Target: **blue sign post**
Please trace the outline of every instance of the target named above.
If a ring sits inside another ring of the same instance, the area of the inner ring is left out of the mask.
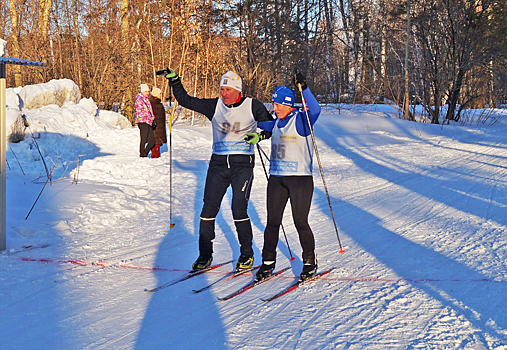
[[[5,68],[6,64],[17,65],[38,66],[43,67],[47,65],[47,63],[30,61],[8,57],[0,57],[0,178],[0,239],[0,251],[6,250],[6,172],[6,151],[7,147],[6,122],[6,72]]]

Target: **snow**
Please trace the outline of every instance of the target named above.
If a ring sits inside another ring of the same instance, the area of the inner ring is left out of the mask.
[[[0,39],[0,57],[5,56],[7,56],[7,51],[6,49],[7,41],[6,41],[1,38]]]
[[[315,234],[320,270],[336,267],[330,274],[267,304],[259,300],[277,293],[296,279],[302,267],[300,246],[288,206],[283,223],[295,259],[292,263],[282,234],[276,269],[292,265],[292,270],[229,301],[217,301],[252,279],[251,273],[216,285],[199,295],[191,292],[220,278],[233,268],[232,264],[147,295],[144,291],[172,280],[185,273],[197,256],[198,225],[208,160],[211,152],[211,131],[209,123],[195,127],[179,120],[172,129],[172,167],[167,144],[159,159],[139,158],[139,130],[126,125],[123,117],[113,112],[98,110],[92,99],[81,99],[69,82],[52,81],[50,85],[40,84],[8,93],[12,113],[25,114],[29,123],[24,141],[7,144],[7,250],[0,255],[0,349],[459,349],[507,349],[507,193],[506,184],[507,162],[506,119],[489,126],[430,125],[397,119],[397,112],[385,105],[325,107],[314,131],[344,254],[340,254],[338,240],[317,162],[314,169],[315,190],[309,222]],[[237,259],[240,253],[230,210],[231,192],[227,193],[217,218],[214,263]],[[262,238],[266,217],[266,179],[258,157],[249,211],[252,220],[256,264],[261,262]],[[52,183],[46,184],[46,167],[52,174]],[[37,107],[29,109],[27,101],[39,101]],[[494,110],[497,116],[505,116],[506,110]],[[260,144],[268,152],[269,140]]]

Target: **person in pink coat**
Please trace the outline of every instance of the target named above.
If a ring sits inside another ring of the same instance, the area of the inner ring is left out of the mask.
[[[140,131],[140,157],[147,157],[149,153],[155,144],[155,140],[152,125],[155,118],[149,98],[150,92],[149,88],[147,84],[141,84],[140,89],[140,93],[137,94],[135,101],[135,110],[136,122]]]

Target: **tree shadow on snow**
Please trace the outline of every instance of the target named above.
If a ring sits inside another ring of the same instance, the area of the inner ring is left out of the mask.
[[[7,253],[4,259],[0,259],[0,283],[2,287],[0,327],[1,347],[7,349],[73,349],[82,339],[82,327],[76,326],[75,307],[79,302],[79,292],[74,289],[75,276],[89,272],[89,267],[65,261],[69,253],[67,237],[72,234],[65,223],[76,215],[69,210],[76,196],[82,195],[81,187],[73,185],[68,177],[44,187],[46,179],[46,171],[39,152],[32,143],[27,141],[8,144],[7,158],[10,168],[7,172]],[[57,163],[52,175],[54,181],[65,173],[61,169],[66,168],[65,177],[77,166],[78,155],[85,153],[80,159],[91,159],[105,155],[97,146],[88,140],[69,135],[43,133],[37,140],[49,172],[53,166],[52,160]],[[61,159],[76,159],[68,163],[63,163]]]
[[[390,269],[403,281],[424,292],[432,298],[438,301],[446,308],[454,310],[458,317],[462,315],[479,329],[476,333],[487,344],[483,336],[485,332],[494,335],[500,339],[507,340],[504,333],[507,328],[507,321],[506,310],[504,306],[507,293],[507,284],[504,280],[495,282],[489,277],[478,272],[462,263],[452,259],[430,248],[425,247],[413,242],[408,239],[388,230],[380,225],[381,219],[367,212],[356,206],[331,196],[334,212],[341,214],[336,218],[339,228],[341,242],[344,246],[351,245],[346,241],[351,239],[367,252],[374,256],[376,260]],[[317,188],[315,194],[318,201],[322,203],[327,203],[326,194]],[[336,252],[337,258],[336,266],[340,266],[339,256]],[[322,211],[332,219],[329,210]],[[338,246],[328,246],[326,250],[330,248],[338,250]],[[332,229],[330,224],[329,234],[333,234]],[[377,276],[357,276],[374,278]],[[317,245],[317,250],[324,249]]]
[[[469,267],[430,248],[424,247],[381,226],[382,219],[348,202],[332,197],[334,212],[340,214],[336,218],[341,232],[348,237],[341,237],[343,245],[348,245],[342,240],[352,239],[364,249],[408,283],[423,291],[449,309],[455,310],[458,315],[463,315],[480,330],[477,334],[487,332],[496,336],[500,339],[506,340],[504,332],[507,328],[507,313],[503,306],[507,288],[505,281],[495,282],[489,277]],[[407,180],[406,174],[366,158],[350,148],[346,148],[335,139],[339,131],[338,127],[332,130],[317,129],[319,133],[330,148],[347,158],[364,171],[421,195],[455,208],[463,212],[483,217],[485,213],[491,219],[503,225],[505,203],[486,202],[477,196],[468,196],[471,190],[466,184],[459,181],[443,180],[421,173],[411,174]],[[327,202],[325,193],[316,187],[314,200],[324,203]],[[322,210],[331,218],[330,211]],[[375,158],[371,153],[367,156]]]
[[[223,349],[226,340],[224,327],[216,305],[216,296],[210,290],[197,294],[193,293],[193,289],[198,289],[208,284],[211,273],[200,275],[150,294],[142,295],[150,299],[137,338],[135,349]],[[154,286],[158,286],[177,278],[190,270],[192,264],[198,256],[198,238],[199,224],[207,165],[207,161],[190,161],[183,163],[175,161],[173,164],[183,173],[192,173],[196,178],[196,186],[192,208],[182,208],[178,210],[190,211],[190,216],[194,218],[191,226],[185,221],[188,216],[178,215],[174,216],[175,227],[168,232],[159,247],[154,266],[162,266],[167,267],[176,271],[153,271],[156,278]],[[217,235],[215,242],[224,240],[224,236],[219,230],[231,231],[219,223],[217,229]],[[231,259],[229,255],[225,257],[215,253],[214,262],[216,263]],[[230,264],[218,269],[222,271],[232,270],[234,265]],[[218,221],[224,221],[221,217]]]
[[[108,153],[101,152],[97,146],[86,138],[82,138],[71,135],[67,135],[56,133],[44,133],[38,132],[27,138],[23,141],[18,143],[9,143],[6,156],[9,166],[13,171],[26,173],[32,171],[33,164],[41,164],[37,167],[41,175],[41,181],[45,181],[46,174],[50,173],[53,180],[63,176],[67,176],[85,160],[108,155]]]

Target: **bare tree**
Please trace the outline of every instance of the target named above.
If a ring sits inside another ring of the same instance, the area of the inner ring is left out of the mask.
[[[18,66],[13,67],[14,76],[8,76],[8,84],[18,85],[56,78],[71,78],[79,85],[84,95],[110,106],[114,102],[123,102],[123,113],[133,120],[133,99],[141,82],[167,88],[165,78],[153,75],[157,69],[168,66],[177,70],[187,88],[200,97],[217,97],[219,77],[227,70],[236,70],[244,79],[245,94],[268,101],[274,88],[279,84],[290,85],[296,68],[306,74],[309,83],[321,101],[337,103],[346,102],[366,103],[382,101],[401,107],[404,93],[410,93],[412,103],[422,103],[434,123],[438,122],[445,104],[448,120],[458,120],[463,108],[499,104],[507,93],[506,6],[498,0],[449,0],[412,2],[410,15],[413,25],[410,33],[408,65],[404,61],[407,15],[406,0],[246,0],[219,2],[208,0],[173,0],[148,2],[141,0],[40,0],[33,2],[9,0],[8,5],[0,4],[0,32],[9,36],[8,49],[12,57],[48,59],[51,64],[48,70],[26,70],[22,77]],[[404,85],[403,76],[405,68],[410,72],[408,90]]]
[[[18,12],[15,0],[9,0],[9,11],[11,27],[11,34],[10,38],[12,43],[11,46],[11,55],[14,57],[21,57],[20,54],[21,52],[19,42]],[[13,68],[15,80],[15,86],[21,86],[22,84],[21,67],[18,65],[14,65]]]

